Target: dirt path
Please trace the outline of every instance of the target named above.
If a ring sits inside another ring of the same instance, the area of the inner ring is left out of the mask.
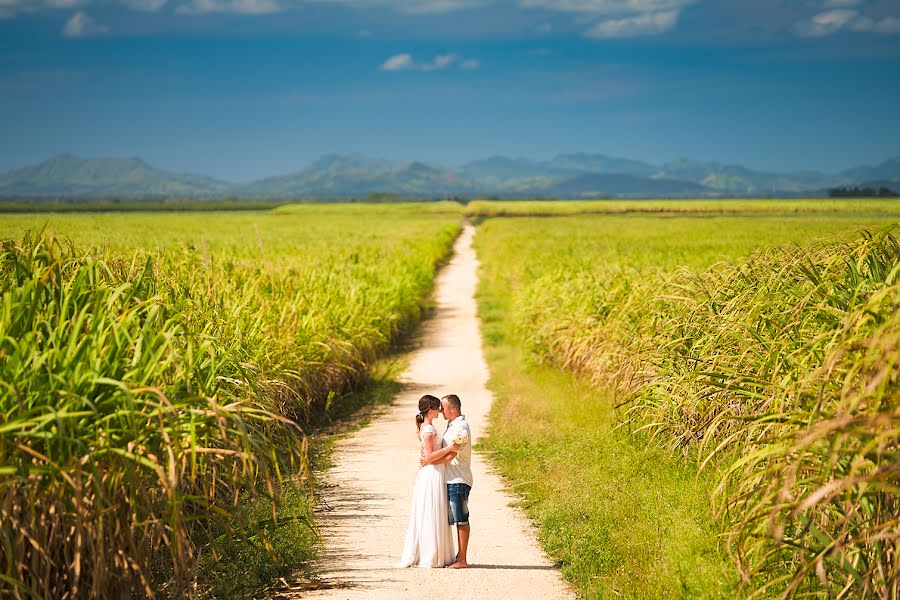
[[[438,277],[436,291],[437,311],[422,327],[422,341],[402,379],[408,384],[392,406],[365,428],[338,443],[334,456],[335,467],[327,474],[328,487],[323,493],[326,506],[318,515],[325,540],[319,572],[332,588],[298,592],[298,597],[319,599],[382,598],[394,600],[405,598],[452,599],[513,598],[550,599],[575,597],[537,545],[532,529],[519,510],[509,507],[513,500],[480,453],[473,456],[474,486],[469,500],[472,530],[468,559],[474,568],[463,570],[435,569],[393,569],[401,554],[410,506],[412,489],[418,466],[414,419],[418,397],[427,392],[439,396],[456,392],[461,398],[463,412],[473,428],[473,442],[484,432],[492,397],[484,386],[489,376],[483,356],[474,296],[477,280],[477,261],[471,244],[475,229],[468,225],[456,244],[454,258]],[[441,432],[446,423],[442,420],[435,422]]]

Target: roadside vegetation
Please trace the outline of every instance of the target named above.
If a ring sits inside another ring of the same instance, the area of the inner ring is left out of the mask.
[[[479,307],[495,402],[489,436],[482,442],[538,527],[541,543],[584,597],[664,598],[811,597],[896,598],[899,590],[900,398],[897,391],[900,285],[900,200],[884,200],[569,201],[293,204],[270,210],[6,215],[0,223],[0,594],[23,597],[244,597],[277,591],[278,577],[306,574],[315,550],[313,471],[328,464],[332,436],[351,427],[357,407],[389,402],[397,390],[396,370],[383,361],[428,310],[435,271],[448,256],[464,215],[479,223],[475,242],[481,262]]]
[[[435,268],[444,260],[459,229],[459,212],[451,206],[425,213],[408,207],[344,210],[338,206],[298,206],[273,213],[157,215],[64,215],[7,218],[0,225],[0,292],[4,301],[0,315],[0,554],[2,587],[20,597],[117,597],[137,591],[164,596],[199,594],[219,582],[197,580],[198,571],[221,578],[221,565],[270,554],[269,565],[302,564],[312,551],[308,432],[346,410],[341,405],[369,378],[371,366],[417,323],[428,306]],[[294,556],[273,556],[288,547]]]
[[[898,499],[897,288],[900,260],[893,218],[847,215],[681,217],[619,216],[489,219],[481,223],[476,241],[483,266],[480,299],[493,386],[498,395],[486,448],[493,453],[540,527],[547,550],[563,564],[564,573],[586,596],[669,597],[793,596],[892,597],[897,591]],[[731,555],[732,574],[714,557]],[[706,531],[706,538],[675,531]],[[667,500],[654,505],[653,492]]]
[[[729,214],[758,215],[829,214],[846,214],[858,216],[900,215],[900,200],[892,198],[831,199],[812,198],[808,199],[736,199],[714,200],[530,200],[498,201],[476,200],[466,204],[466,214],[471,217],[532,216],[556,216],[590,214],[626,214],[630,213],[714,215]]]

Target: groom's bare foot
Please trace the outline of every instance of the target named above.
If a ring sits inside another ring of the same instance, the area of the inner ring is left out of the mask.
[[[447,567],[448,568],[454,569],[458,569],[467,568],[468,564],[465,562],[457,561]]]

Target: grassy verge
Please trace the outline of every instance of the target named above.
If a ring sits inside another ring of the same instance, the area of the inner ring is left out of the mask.
[[[527,514],[538,524],[541,542],[553,560],[560,562],[563,575],[584,597],[665,598],[707,598],[734,597],[738,578],[725,554],[716,546],[719,531],[713,523],[709,500],[711,489],[705,480],[697,480],[695,469],[675,463],[664,451],[645,448],[640,441],[617,429],[610,399],[605,393],[560,370],[528,364],[521,352],[522,342],[515,330],[508,287],[489,275],[480,281],[479,310],[482,322],[486,356],[492,374],[490,386],[495,395],[490,433],[482,445],[521,498]]]
[[[201,570],[201,595],[216,598],[241,598],[264,597],[281,590],[284,581],[315,580],[316,575],[311,566],[317,555],[318,539],[314,517],[316,499],[315,490],[304,477],[296,477],[283,483],[276,510],[277,520],[272,520],[272,506],[267,502],[253,502],[248,509],[254,520],[267,528],[268,548],[257,545],[249,545],[239,539],[228,539],[220,546],[218,557],[208,556]],[[337,399],[329,423],[321,422],[318,431],[309,436],[310,462],[314,476],[321,474],[332,466],[331,458],[335,444],[340,438],[364,426],[369,422],[374,410],[391,404],[401,388],[399,377],[405,368],[404,353],[382,359],[373,366],[367,379],[358,389]]]
[[[585,420],[571,403],[590,411],[610,410],[601,390],[614,391],[621,418],[678,462],[683,457],[706,465],[694,497],[714,499],[728,533],[726,549],[734,560],[743,585],[736,593],[764,597],[888,597],[897,587],[897,464],[900,415],[897,407],[898,243],[883,219],[865,215],[772,217],[652,218],[629,215],[544,219],[491,219],[480,227],[478,240],[483,256],[485,305],[497,299],[499,314],[527,359],[580,376],[591,384],[561,392],[508,390],[518,407],[498,417],[499,428],[518,411],[543,410],[534,431],[507,443],[509,447],[553,434],[560,438],[546,453],[568,446],[563,415],[587,428],[604,424]],[[608,474],[629,480],[617,465],[628,453],[596,454],[602,470],[573,457],[572,469],[593,488]],[[547,494],[547,503],[559,502],[579,480],[566,481],[545,459],[524,454],[515,458],[565,481]],[[657,469],[657,482],[664,494],[678,485]],[[625,519],[616,519],[620,531],[640,530]],[[627,483],[629,493],[641,498],[640,484]],[[665,458],[648,453],[645,462],[665,464]],[[530,370],[539,381],[552,371]],[[497,377],[518,378],[513,367]],[[562,393],[568,398],[553,405],[552,397]],[[833,237],[810,244],[810,240],[825,235]],[[705,483],[719,480],[714,491]],[[610,510],[598,504],[592,512]]]

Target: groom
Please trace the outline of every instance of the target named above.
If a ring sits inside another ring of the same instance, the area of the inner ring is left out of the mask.
[[[467,440],[454,458],[446,464],[447,483],[450,508],[450,523],[457,527],[458,549],[456,561],[448,568],[464,568],[468,566],[466,556],[470,533],[468,499],[473,482],[471,467],[471,431],[469,425],[461,411],[461,401],[457,395],[450,394],[443,397],[441,401],[443,415],[449,422],[447,429],[443,436],[446,446],[452,445],[457,438],[465,436]]]

